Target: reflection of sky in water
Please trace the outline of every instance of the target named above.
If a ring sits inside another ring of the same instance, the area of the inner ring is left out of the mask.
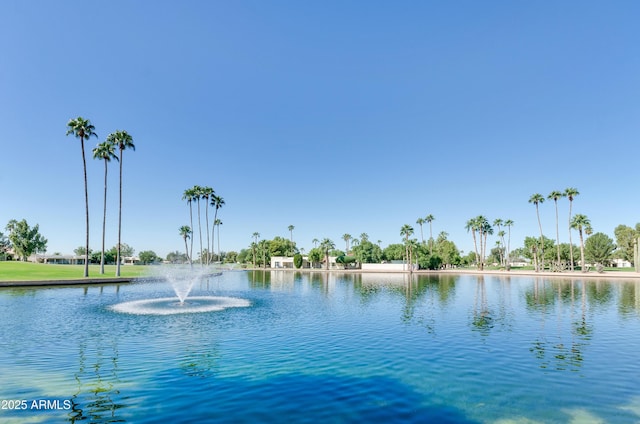
[[[640,284],[633,282],[577,281],[485,276],[481,281],[472,276],[420,276],[364,274],[269,272],[231,272],[195,282],[187,301],[207,303],[201,299],[245,299],[251,305],[209,312],[166,315],[135,315],[111,311],[112,306],[129,302],[177,302],[169,283],[153,282],[132,285],[0,290],[0,318],[4,324],[0,339],[0,398],[41,398],[74,399],[74,418],[123,419],[136,422],[177,421],[200,420],[302,421],[306,419],[350,421],[447,422],[633,422],[640,419],[640,367],[636,361],[640,335]],[[0,411],[1,422],[70,419],[69,411]]]

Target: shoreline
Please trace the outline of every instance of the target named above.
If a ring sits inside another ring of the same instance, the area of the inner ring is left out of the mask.
[[[411,273],[415,275],[484,275],[508,277],[512,276],[519,277],[540,277],[558,279],[596,279],[640,281],[640,273],[624,271],[587,272],[583,273],[578,271],[570,272],[537,272],[530,270],[514,270],[508,271],[500,270],[448,269],[446,270],[419,270]],[[39,287],[108,285],[119,284],[126,284],[163,279],[158,277],[150,276],[146,277],[89,278],[54,280],[24,280],[0,281],[0,288]],[[274,269],[270,268],[248,268],[244,269],[220,269],[220,274],[224,271],[275,272],[336,273],[393,274],[409,274],[409,271],[362,271],[358,269],[334,269],[330,270],[306,268],[297,269],[283,268]]]

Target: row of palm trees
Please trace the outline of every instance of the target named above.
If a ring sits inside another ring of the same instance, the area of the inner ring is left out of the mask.
[[[478,268],[482,270],[484,266],[484,259],[486,256],[488,235],[494,235],[494,227],[497,227],[498,231],[497,235],[499,236],[498,246],[501,253],[501,262],[504,267],[510,262],[510,238],[511,228],[514,224],[514,220],[508,219],[504,220],[500,218],[495,219],[492,226],[488,219],[482,215],[478,215],[477,217],[469,219],[464,226],[467,232],[471,231],[473,239],[475,255]],[[504,239],[504,235],[508,236],[506,245]],[[502,228],[503,226],[507,228],[507,233]]]
[[[584,249],[584,244],[583,233],[590,234],[592,230],[590,221],[585,215],[581,214],[572,215],[572,205],[574,198],[580,194],[576,188],[570,187],[562,191],[553,190],[546,198],[546,200],[553,200],[555,205],[556,227],[556,238],[557,260],[560,265],[559,221],[558,210],[558,200],[566,197],[569,201],[569,214],[568,221],[570,260],[570,270],[574,271],[572,233],[572,229],[577,230],[580,237],[581,261],[581,265],[583,272],[585,270]],[[545,197],[542,194],[536,193],[530,197],[529,202],[535,205],[540,234],[540,252],[541,262],[540,267],[535,270],[545,269],[544,260],[544,237],[539,212],[539,205],[545,201]]]
[[[118,224],[118,236],[116,266],[116,276],[120,276],[121,248],[122,194],[122,184],[123,154],[124,150],[135,150],[132,136],[125,131],[117,130],[109,135],[104,142],[98,144],[93,150],[93,159],[104,160],[104,199],[100,274],[104,274],[104,269],[106,221],[107,177],[108,163],[113,159],[119,160],[119,201]],[[80,140],[82,155],[84,178],[85,216],[86,230],[84,272],[84,277],[88,277],[89,253],[89,211],[88,188],[87,171],[84,142],[91,137],[99,138],[95,131],[95,126],[87,119],[78,116],[77,118],[68,120],[66,136],[72,134]],[[117,149],[119,152],[119,156],[115,154]]]
[[[210,264],[213,257],[213,252],[215,244],[215,231],[217,226],[218,234],[218,253],[220,256],[219,227],[223,224],[221,220],[217,218],[218,211],[225,203],[224,199],[216,194],[213,188],[205,186],[194,185],[194,186],[183,191],[182,200],[185,200],[189,206],[190,222],[190,226],[182,225],[179,230],[180,236],[184,239],[186,252],[190,265],[193,265],[193,243],[194,239],[193,234],[193,202],[197,203],[198,229],[200,249],[200,256],[199,261],[202,266]],[[207,246],[206,249],[206,256],[202,243],[203,243],[201,217],[201,199],[205,205],[206,237]],[[214,208],[214,214],[213,227],[211,233],[211,239],[209,236],[209,207]],[[188,248],[187,239],[191,238],[191,249]]]

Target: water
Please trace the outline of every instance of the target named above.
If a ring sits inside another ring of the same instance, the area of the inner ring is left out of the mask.
[[[28,400],[25,410],[0,409],[0,422],[234,422],[348,422],[541,423],[592,422],[623,423],[640,421],[640,368],[637,351],[640,346],[640,282],[577,281],[524,278],[457,276],[432,277],[376,274],[307,274],[267,272],[230,272],[196,282],[184,304],[212,297],[248,302],[244,307],[166,315],[117,312],[115,304],[166,298],[179,303],[169,283],[153,283],[41,289],[0,289],[0,399],[10,408],[9,400]],[[35,409],[32,400],[49,400],[48,408]]]

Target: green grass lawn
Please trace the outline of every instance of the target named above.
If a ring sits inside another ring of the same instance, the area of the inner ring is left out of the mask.
[[[0,261],[0,281],[59,280],[83,279],[84,265],[71,265],[37,264],[28,262]],[[129,265],[125,266],[121,266],[121,277],[127,278],[143,276],[149,273],[149,266],[136,266]],[[100,265],[89,265],[89,278],[111,278],[115,277],[116,265],[105,265],[105,274],[100,275]]]

